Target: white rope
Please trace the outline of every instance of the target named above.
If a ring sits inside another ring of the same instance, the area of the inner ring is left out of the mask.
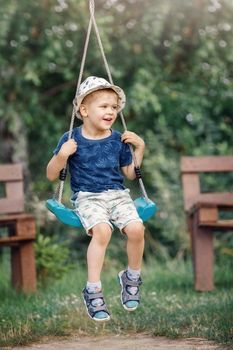
[[[106,70],[108,77],[109,81],[113,86],[114,84],[111,72],[107,61],[102,42],[98,28],[95,18],[94,13],[94,0],[89,0],[89,4],[91,17],[94,27],[97,39]],[[139,183],[143,196],[148,200],[149,200],[144,184],[141,178],[139,178]],[[130,146],[130,150],[132,155],[135,167],[138,167],[137,159],[136,158],[132,145],[128,145]],[[127,127],[123,112],[120,112],[121,121],[125,132],[126,130],[127,132]]]
[[[78,93],[81,83],[85,64],[88,47],[90,39],[90,36],[92,28],[92,19],[90,18],[87,32],[85,42],[82,59],[80,69],[78,80],[77,84],[75,98]],[[68,136],[68,140],[71,139],[72,133],[74,127],[74,123],[76,115],[76,109],[75,104],[73,101],[73,106],[72,113],[69,130]],[[58,188],[56,192],[57,193],[58,193],[57,199],[58,197],[58,202],[61,203],[63,194],[65,180],[61,180]],[[67,162],[66,162],[64,167],[67,172]],[[92,11],[94,14],[94,8],[93,6]],[[56,195],[55,193],[55,197],[56,199]]]
[[[108,77],[110,84],[114,85],[111,72],[109,66],[104,50],[101,38],[95,18],[95,0],[89,0],[90,18],[86,37],[83,54],[80,69],[75,98],[77,96],[82,79],[86,58],[92,27],[92,23],[93,24],[95,31],[98,43],[104,63],[105,67]],[[72,114],[69,131],[68,138],[69,139],[71,138],[76,114],[75,104],[73,102],[73,107]],[[142,193],[146,200],[150,201],[149,200],[148,196],[141,178],[139,178],[139,183]],[[62,196],[64,187],[64,181],[61,181],[59,187],[58,202],[61,203]],[[137,161],[135,155],[132,145],[129,145],[130,149],[133,159],[135,167],[138,167]],[[124,116],[122,112],[120,112],[121,121],[125,132],[127,131],[127,127]],[[67,169],[67,162],[64,168]]]
[[[97,39],[101,53],[104,63],[106,71],[108,76],[109,81],[113,86],[114,84],[111,72],[107,61],[103,46],[102,42],[98,28],[95,18],[94,14],[93,7],[94,0],[89,0],[90,6],[90,11],[91,17],[94,27]],[[120,115],[124,130],[127,131],[127,127],[126,124],[125,119],[122,112],[120,112]]]

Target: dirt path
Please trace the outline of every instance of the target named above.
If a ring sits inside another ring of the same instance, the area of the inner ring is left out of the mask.
[[[159,350],[221,350],[225,349],[228,350],[233,349],[230,347],[222,346],[210,341],[199,338],[177,339],[168,339],[164,337],[153,337],[143,334],[132,336],[108,336],[95,338],[85,337],[80,338],[76,337],[66,340],[46,340],[42,343],[38,343],[30,346],[22,347],[14,347],[13,350],[150,350],[154,349]]]

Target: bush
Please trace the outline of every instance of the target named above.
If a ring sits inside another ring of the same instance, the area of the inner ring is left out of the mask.
[[[37,235],[37,240],[35,244],[37,274],[39,282],[44,283],[51,279],[58,279],[64,276],[68,270],[70,270],[73,266],[69,260],[69,241],[59,242],[56,236],[52,238],[50,237],[46,237],[41,234]]]

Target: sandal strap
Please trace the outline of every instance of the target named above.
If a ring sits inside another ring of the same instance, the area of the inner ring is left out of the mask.
[[[103,305],[99,306],[93,306],[91,303],[88,307],[88,310],[92,317],[94,317],[97,312],[101,312],[101,311],[105,312],[109,315],[110,315],[108,311],[105,302]]]
[[[87,293],[89,292],[86,293],[89,300],[91,301],[95,299],[102,298],[103,300],[103,293],[102,292],[94,293]]]
[[[138,287],[142,284],[142,281],[140,277],[139,278],[137,281],[129,279],[127,275],[127,272],[124,272],[121,277],[124,284],[125,285],[127,286]]]
[[[135,295],[132,295],[127,292],[125,293],[123,293],[123,299],[124,303],[128,302],[129,301],[136,301],[140,302],[140,296],[138,291]]]

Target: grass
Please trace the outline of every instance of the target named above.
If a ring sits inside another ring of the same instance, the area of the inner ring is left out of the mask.
[[[43,336],[68,336],[74,333],[81,335],[123,334],[145,332],[154,336],[165,336],[173,338],[182,337],[203,337],[224,344],[233,344],[233,289],[232,264],[225,263],[217,267],[215,275],[216,288],[213,292],[203,293],[198,293],[193,290],[192,273],[191,264],[177,261],[171,261],[162,264],[152,260],[145,265],[143,269],[142,303],[137,311],[133,313],[128,313],[122,307],[119,300],[119,288],[116,276],[118,269],[110,266],[105,266],[103,273],[104,294],[109,308],[112,314],[111,322],[99,325],[88,318],[81,299],[81,291],[85,282],[85,270],[78,266],[76,271],[72,271],[61,280],[49,283],[46,288],[40,288],[36,294],[32,295],[18,294],[11,289],[7,279],[8,273],[3,273],[0,277],[1,281],[0,294],[0,346],[10,346],[26,344],[37,340]]]

